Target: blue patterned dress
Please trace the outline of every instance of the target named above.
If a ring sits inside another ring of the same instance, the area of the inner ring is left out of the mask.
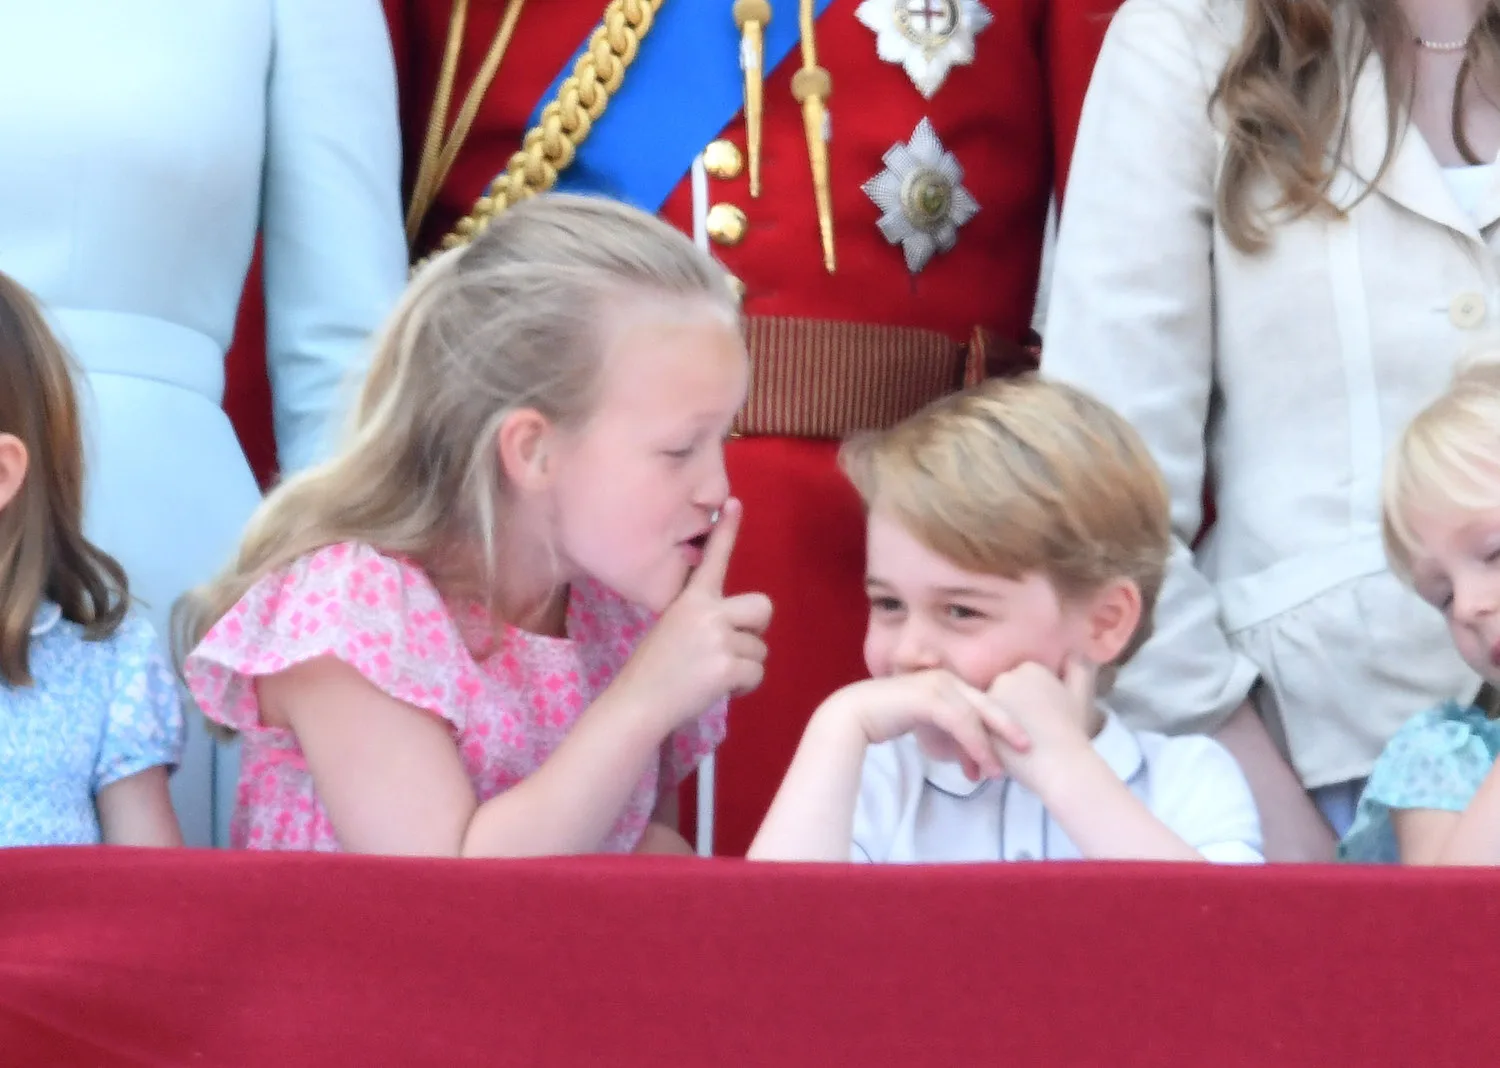
[[[95,799],[101,788],[153,767],[177,764],[183,746],[183,720],[177,683],[159,647],[154,630],[144,618],[131,615],[111,638],[88,642],[80,626],[63,618],[57,604],[45,603],[31,631],[30,664],[34,685],[18,688],[0,681],[0,846],[98,844],[101,839]]]
[[[1400,855],[1391,819],[1392,810],[1428,809],[1462,813],[1500,756],[1500,722],[1489,719],[1481,708],[1450,701],[1414,716],[1388,743],[1377,762],[1360,799],[1353,824],[1339,846],[1339,859],[1357,862],[1400,863]]]

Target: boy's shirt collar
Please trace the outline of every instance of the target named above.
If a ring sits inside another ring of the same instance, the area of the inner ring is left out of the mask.
[[[1134,734],[1113,711],[1105,708],[1103,725],[1092,741],[1093,747],[1122,782],[1129,782],[1143,766],[1144,758],[1139,742]],[[934,760],[924,754],[924,776],[927,784],[951,796],[963,798],[969,797],[985,785],[986,780],[975,782],[968,779],[958,763]]]

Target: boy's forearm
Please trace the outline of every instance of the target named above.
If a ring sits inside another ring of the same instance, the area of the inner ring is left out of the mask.
[[[849,860],[855,810],[867,742],[862,728],[832,700],[821,706],[811,719],[776,796],[747,854],[750,859],[792,861],[845,861]]]
[[[1080,754],[1069,766],[1048,777],[1054,786],[1039,792],[1044,807],[1086,859],[1204,861],[1200,853],[1158,819],[1101,758],[1091,749]]]

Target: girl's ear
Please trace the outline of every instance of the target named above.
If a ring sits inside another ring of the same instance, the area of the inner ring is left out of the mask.
[[[0,509],[6,507],[16,496],[24,482],[28,467],[29,457],[25,446],[18,437],[10,434],[0,434]]]
[[[516,410],[505,417],[496,435],[496,447],[501,468],[510,484],[525,492],[544,489],[550,481],[553,466],[550,461],[548,448],[553,437],[553,427],[549,420],[538,411],[529,408]]]

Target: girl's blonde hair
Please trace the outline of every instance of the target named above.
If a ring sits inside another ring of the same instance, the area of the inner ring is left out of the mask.
[[[1500,507],[1500,353],[1486,353],[1461,363],[1448,388],[1411,420],[1388,455],[1382,489],[1382,532],[1391,569],[1404,581],[1410,584],[1412,564],[1420,546],[1409,524],[1413,512],[1441,509],[1482,512]]]
[[[1248,253],[1266,246],[1269,220],[1251,192],[1266,178],[1281,192],[1273,211],[1295,218],[1312,213],[1341,214],[1329,196],[1334,173],[1330,164],[1346,147],[1350,131],[1349,104],[1353,87],[1363,68],[1377,56],[1385,64],[1387,148],[1372,188],[1388,168],[1404,134],[1415,84],[1412,71],[1399,60],[1413,33],[1395,0],[1243,0],[1245,18],[1241,39],[1220,76],[1210,102],[1223,118],[1227,144],[1217,191],[1218,214],[1232,244]],[[1469,163],[1485,163],[1472,150],[1461,121],[1465,101],[1500,75],[1500,0],[1488,0],[1465,50],[1452,112],[1452,133],[1457,146]]]
[[[115,560],[89,542],[83,534],[83,444],[70,360],[48,327],[38,306],[23,287],[0,273],[0,432],[18,437],[28,454],[27,473],[17,494],[0,512],[0,680],[16,687],[32,683],[29,667],[30,631],[39,607],[47,598],[59,605],[65,618],[84,626],[86,638],[97,640],[113,634],[126,615],[129,601],[126,574]]]
[[[1142,605],[1139,627],[1115,663],[1125,663],[1147,639],[1171,544],[1169,498],[1162,476],[1137,432],[1112,409],[1078,389],[1031,375],[1010,379],[994,379],[936,401],[891,429],[854,438],[841,451],[840,462],[868,506],[880,508],[935,552],[968,571],[1017,579],[1034,572],[1046,576],[1064,596],[1089,596],[1114,579],[1129,579],[1139,588]]]
[[[506,492],[495,439],[503,419],[520,408],[535,409],[559,426],[579,426],[593,410],[611,308],[639,300],[707,301],[733,323],[738,313],[727,275],[687,237],[647,213],[607,200],[558,194],[533,198],[509,208],[469,244],[440,255],[416,277],[380,335],[341,448],[330,461],[280,483],[252,517],[235,558],[224,574],[181,598],[175,610],[174,643],[180,660],[259,579],[329,544],[353,540],[411,558],[431,570],[444,555],[476,546],[484,573],[471,579],[488,584],[494,573],[496,532]]]

